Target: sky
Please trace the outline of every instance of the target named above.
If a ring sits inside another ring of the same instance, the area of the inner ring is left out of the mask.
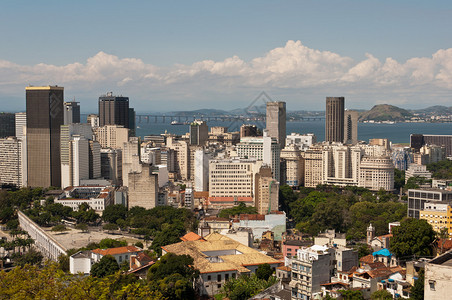
[[[0,95],[1,111],[25,111],[25,86],[55,85],[64,86],[66,101],[76,100],[80,102],[82,112],[97,112],[97,97],[108,92],[129,97],[131,106],[139,112],[186,110],[208,108],[227,110],[246,107],[264,90],[274,101],[286,101],[288,110],[324,110],[326,96],[344,96],[348,109],[370,109],[373,105],[386,103],[405,108],[422,108],[433,105],[452,106],[452,1],[366,1],[324,1],[320,0],[306,1],[233,1],[26,1],[0,1]]]

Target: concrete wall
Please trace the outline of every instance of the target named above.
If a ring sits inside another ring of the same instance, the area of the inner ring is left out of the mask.
[[[43,230],[35,223],[23,213],[20,211],[18,211],[18,217],[21,228],[26,231],[35,242],[34,244],[43,255],[48,258],[52,260],[56,261],[61,254],[66,255],[66,249],[60,244],[51,236],[49,235]]]

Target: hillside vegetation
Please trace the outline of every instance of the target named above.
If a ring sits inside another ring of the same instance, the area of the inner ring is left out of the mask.
[[[413,115],[406,110],[392,105],[384,104],[379,105],[375,105],[371,110],[361,113],[359,117],[359,121],[367,121],[371,120],[378,121],[403,121],[408,118],[409,118]]]

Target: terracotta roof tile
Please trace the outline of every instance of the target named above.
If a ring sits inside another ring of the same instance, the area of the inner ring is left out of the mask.
[[[181,239],[183,241],[188,241],[205,240],[202,237],[197,234],[193,232],[190,232],[188,233],[179,239]]]
[[[91,251],[94,253],[95,253],[99,254],[103,256],[108,255],[113,255],[129,253],[133,252],[137,252],[141,251],[141,250],[134,246],[124,246],[126,247],[122,247],[103,249],[96,249]]]

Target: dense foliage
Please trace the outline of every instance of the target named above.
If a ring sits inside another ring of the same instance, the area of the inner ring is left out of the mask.
[[[243,203],[241,201],[238,205],[228,209],[224,209],[219,212],[218,216],[222,218],[228,218],[232,216],[243,214],[256,214],[257,212],[256,208],[255,207],[247,206]]]
[[[393,238],[391,239],[390,248],[391,252],[395,254],[397,258],[404,259],[409,259],[415,256],[433,256],[433,243],[436,237],[436,234],[431,225],[427,221],[413,218],[405,218],[399,226],[393,228]]]
[[[372,192],[366,189],[357,187],[347,187],[342,189],[332,186],[319,186],[316,190],[308,189],[301,189],[299,192],[287,189],[283,186],[280,200],[284,205],[288,206],[289,217],[293,219],[297,229],[302,232],[317,235],[318,233],[327,229],[334,229],[339,232],[347,232],[347,239],[362,239],[366,237],[366,229],[370,222],[376,229],[376,234],[380,235],[387,234],[388,222],[400,221],[406,214],[406,205],[396,201],[398,196],[384,191]]]
[[[271,286],[277,282],[277,278],[273,276],[269,276],[268,280],[263,279],[259,279],[255,273],[250,276],[240,276],[239,278],[233,279],[228,280],[223,286],[220,293],[214,298],[219,299],[228,298],[231,300],[243,300],[248,299],[257,294],[263,290]]]
[[[413,287],[412,287],[410,291],[411,295],[411,299],[416,300],[424,300],[424,290],[425,286],[424,277],[424,269],[420,269],[419,273],[418,274],[418,278],[415,282]]]
[[[442,179],[452,179],[452,161],[450,160],[443,160],[436,163],[434,163],[427,165],[427,169],[431,172],[433,173],[432,176],[433,178]]]
[[[114,257],[110,255],[105,255],[97,262],[92,265],[91,270],[91,275],[95,277],[102,278],[106,276],[111,275],[119,271],[119,265]]]
[[[117,273],[103,278],[99,278],[88,276],[87,277],[67,274],[58,269],[57,264],[49,264],[41,269],[36,266],[27,265],[23,267],[15,268],[9,272],[0,272],[0,299],[89,299],[142,299],[149,300],[166,299],[158,290],[152,290],[146,282],[137,280],[134,276],[128,276]]]
[[[193,280],[199,276],[199,271],[191,267],[193,264],[193,258],[187,255],[176,255],[172,253],[168,253],[160,258],[156,263],[151,266],[148,272],[147,277],[151,290],[161,292],[163,296],[169,299],[195,299],[195,292],[193,288]]]

